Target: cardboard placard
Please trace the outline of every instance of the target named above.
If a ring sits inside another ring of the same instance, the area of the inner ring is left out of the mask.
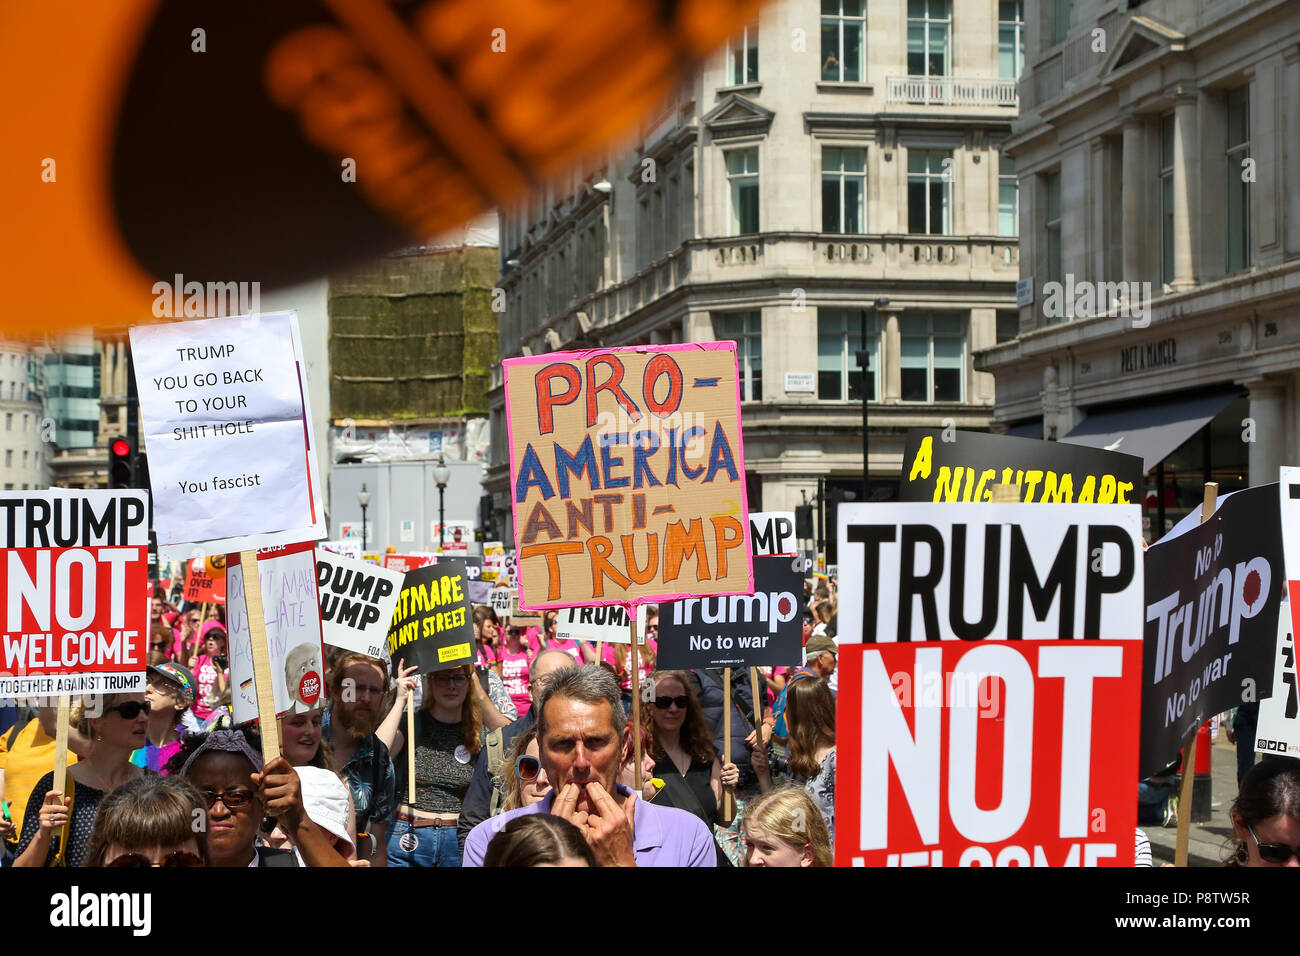
[[[902,502],[991,502],[994,484],[1019,486],[1021,502],[1124,504],[1140,503],[1145,471],[1141,457],[1072,444],[949,429],[913,428],[908,430],[900,490]]]
[[[630,644],[630,619],[626,608],[619,606],[566,607],[558,610],[556,621],[556,637],[561,640],[573,640],[617,644]],[[644,643],[644,632],[647,615],[647,605],[639,605],[636,610],[637,631],[640,643]]]
[[[1297,672],[1295,654],[1294,628],[1289,603],[1284,603],[1278,617],[1277,641],[1274,658],[1273,694],[1260,699],[1254,748],[1257,753],[1294,756],[1300,755],[1300,702],[1297,698]]]
[[[406,666],[416,666],[420,675],[473,662],[476,651],[476,640],[464,566],[459,560],[447,559],[436,564],[416,569],[406,574],[387,637],[388,655],[393,662],[405,659]]]
[[[296,313],[280,312],[251,317],[211,319],[134,327],[130,333],[141,416],[150,453],[148,463],[154,500],[153,518],[161,557],[191,554],[180,545],[199,544],[210,554],[322,539],[326,534],[316,454],[310,438],[310,414]]]
[[[225,573],[226,554],[221,554],[189,560],[185,566],[186,570],[184,600],[199,603],[225,603],[226,586]]]
[[[0,636],[0,698],[48,699],[73,695],[144,691],[151,598],[148,592],[148,495],[143,491],[51,490],[34,492],[6,492],[0,498],[0,557],[5,561],[0,581],[0,609],[5,615]]]
[[[1028,513],[1018,504],[984,504],[959,507],[929,503],[842,504],[838,510],[838,553],[843,585],[839,590],[839,644],[945,639],[1140,638],[1143,587],[1139,506],[1131,505],[1042,504]]]
[[[837,728],[836,864],[842,866],[1132,866],[1135,855],[1137,738],[1131,731],[1138,717],[1141,645],[1137,640],[1057,641],[989,641],[850,645],[840,648]],[[1137,602],[1128,601],[1133,630],[1140,623],[1140,592]]]
[[[662,669],[684,669],[781,665],[798,666],[802,661],[802,620],[801,607],[803,576],[788,556],[764,556],[754,558],[755,595],[691,599],[659,604],[660,622],[657,664]]]
[[[797,540],[795,532],[795,516],[793,512],[759,512],[749,514],[751,555],[795,554],[797,550]]]
[[[308,542],[257,551],[256,558],[276,714],[301,713],[325,706],[324,653],[314,546]],[[237,553],[227,557],[227,613],[234,722],[239,723],[259,717],[254,677],[248,597],[244,572]]]
[[[427,553],[420,553],[400,554],[386,553],[383,557],[383,568],[401,573],[406,573],[416,569],[438,564],[438,555]]]
[[[1211,716],[1239,705],[1246,699],[1257,700],[1271,695],[1280,603],[1285,587],[1277,485],[1263,485],[1233,493],[1209,518],[1176,539],[1154,543],[1145,552],[1146,599],[1140,770],[1143,776],[1152,775],[1177,758],[1178,752]]]
[[[386,637],[404,578],[403,574],[375,567],[364,562],[349,559],[318,548],[316,552],[316,567],[324,643],[375,658],[386,657]]]
[[[641,604],[696,595],[751,593],[754,581],[747,546],[748,518],[735,342],[704,343],[555,353],[504,360],[509,437],[511,494],[520,570],[520,605],[531,610],[580,605]]]

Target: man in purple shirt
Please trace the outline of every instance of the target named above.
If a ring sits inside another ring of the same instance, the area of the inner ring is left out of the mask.
[[[540,803],[492,817],[476,826],[466,839],[463,866],[481,866],[489,842],[510,819],[526,813],[552,813],[573,823],[585,836],[601,866],[716,867],[716,850],[710,831],[695,814],[646,802],[615,781],[620,765],[625,717],[617,678],[599,665],[587,665],[554,673],[538,704],[539,758],[553,789]]]

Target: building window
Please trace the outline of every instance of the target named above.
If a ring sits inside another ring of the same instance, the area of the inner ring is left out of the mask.
[[[5,454],[5,467],[12,467],[13,463],[13,449],[6,449]]]
[[[24,412],[23,417],[23,421],[22,428],[25,433],[29,426],[29,414]]]
[[[29,462],[29,450],[23,450],[22,455],[22,465],[24,468],[28,466]]]
[[[1249,86],[1244,86],[1226,93],[1227,136],[1225,194],[1227,198],[1226,272],[1233,273],[1242,271],[1250,267],[1250,217],[1248,183],[1244,181],[1243,163],[1250,157]]]
[[[865,232],[865,162],[864,149],[824,147],[822,151],[822,192],[823,232],[832,233],[856,234]]]
[[[861,401],[863,397],[863,373],[857,362],[856,352],[862,347],[862,337],[864,310],[820,308],[818,312],[818,371],[817,398],[826,401]],[[869,354],[869,370],[867,374],[867,391],[871,401],[879,400],[877,383],[879,379],[880,335],[878,318],[873,314],[866,314],[866,348]]]
[[[1024,31],[1023,0],[999,0],[998,51],[999,77],[1006,79],[1019,79],[1023,71],[1024,59]]]
[[[13,413],[7,412],[5,415],[5,425],[6,431],[12,431],[13,421]]]
[[[1064,42],[1069,31],[1072,4],[1071,0],[1048,0],[1050,6],[1051,22],[1050,45],[1056,45]]]
[[[864,56],[865,14],[865,0],[821,0],[821,54],[823,62],[821,76],[822,81],[847,82],[865,82]]]
[[[996,342],[1001,343],[1015,339],[1019,333],[1019,310],[998,310],[996,314]]]
[[[1018,236],[1019,213],[1017,172],[1016,162],[1012,157],[999,153],[998,158],[999,167],[998,174],[998,236]]]
[[[952,151],[924,150],[908,150],[908,211],[909,233],[916,234],[951,235],[950,187],[952,160]]]
[[[965,318],[958,314],[904,314],[901,322],[900,383],[902,400],[910,402],[962,402],[964,392]]]
[[[759,61],[758,40],[758,28],[756,23],[744,27],[741,33],[730,41],[728,61],[728,85],[739,85],[755,83],[759,81],[758,65]]]
[[[1174,140],[1175,121],[1174,114],[1170,113],[1160,119],[1160,161],[1159,184],[1161,234],[1161,280],[1165,283],[1173,282],[1174,272]]]
[[[730,235],[752,234],[759,232],[759,199],[758,148],[728,151],[725,155],[730,197]]]
[[[714,331],[716,340],[734,340],[737,344],[737,358],[740,377],[742,401],[760,401],[762,396],[761,386],[762,372],[761,313],[757,311],[722,314],[714,315]]]
[[[951,30],[951,0],[908,0],[907,57],[909,76],[947,76],[949,72],[949,41]]]
[[[1063,275],[1061,213],[1061,179],[1059,171],[1043,176],[1047,264],[1047,281],[1063,282]]]

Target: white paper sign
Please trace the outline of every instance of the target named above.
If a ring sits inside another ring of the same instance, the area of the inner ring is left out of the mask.
[[[1254,751],[1267,754],[1300,755],[1300,702],[1298,694],[1293,626],[1289,603],[1283,603],[1279,611],[1277,642],[1273,679],[1273,696],[1260,700]]]
[[[317,580],[324,643],[379,659],[387,657],[386,638],[405,575],[401,573],[376,567],[361,561],[340,557],[318,548],[316,555]]]
[[[137,388],[149,455],[149,470],[154,502],[154,523],[162,560],[192,558],[190,544],[210,555],[324,538],[323,500],[307,423],[310,419],[295,312],[282,312],[250,317],[209,319],[134,327],[130,332]]]
[[[325,705],[323,640],[316,577],[315,548],[308,542],[258,552],[258,564],[276,713],[283,716],[286,712],[303,713]],[[259,717],[253,679],[252,650],[244,577],[238,555],[231,555],[227,563],[227,606],[234,723],[239,723]]]
[[[793,512],[751,512],[749,516],[751,535],[750,546],[752,555],[758,556],[782,554],[794,554],[797,550],[797,541],[795,535],[795,517]]]
[[[491,607],[499,617],[513,615],[516,607],[517,591],[513,588],[492,588],[490,592]]]
[[[318,550],[323,550],[357,560],[361,560],[362,553],[360,541],[352,540],[336,540],[332,541],[322,541],[317,544]]]
[[[629,619],[624,606],[611,606],[560,608],[556,620],[556,637],[561,640],[582,640],[620,644],[631,644]],[[644,643],[647,605],[638,605],[637,610],[637,630],[639,643]]]
[[[491,583],[483,580],[466,580],[466,591],[469,602],[473,604],[489,604],[490,600],[490,594],[493,589]]]

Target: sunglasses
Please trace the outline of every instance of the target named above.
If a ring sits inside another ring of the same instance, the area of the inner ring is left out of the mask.
[[[1300,846],[1291,846],[1286,844],[1272,843],[1261,843],[1253,832],[1253,828],[1248,826],[1248,831],[1256,843],[1260,859],[1267,863],[1280,865],[1285,864],[1294,856],[1300,859]]]
[[[686,694],[673,697],[665,697],[667,696],[656,697],[653,702],[655,707],[661,710],[668,710],[674,703],[680,709],[686,709],[689,702],[689,698]]]
[[[433,678],[434,683],[458,686],[467,683],[468,679],[464,674],[436,674]]]
[[[160,862],[154,862],[144,855],[137,853],[128,853],[117,857],[106,865],[112,868],[151,868],[155,867],[172,868],[195,868],[204,866],[203,859],[190,851],[176,850],[168,854]]]
[[[252,802],[253,792],[245,787],[221,792],[205,789],[200,792],[208,807],[212,808],[219,799],[228,810],[236,810],[247,806]]]
[[[517,757],[515,764],[515,771],[518,779],[525,782],[536,780],[540,771],[540,761],[538,757],[524,754]]]
[[[135,720],[142,712],[147,716],[151,714],[152,705],[148,702],[129,701],[115,706],[105,708],[106,712],[112,711],[118,713],[124,720]]]
[[[164,642],[151,643],[150,646],[151,649],[166,649],[167,645],[167,641],[162,641]]]

